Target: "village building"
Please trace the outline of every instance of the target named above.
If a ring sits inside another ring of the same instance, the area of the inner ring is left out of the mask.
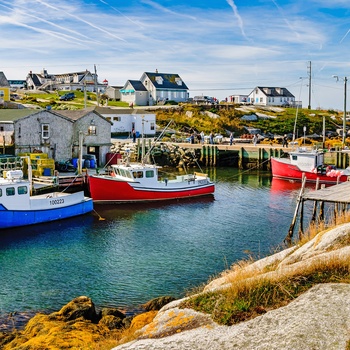
[[[38,152],[47,153],[49,158],[53,158],[57,161],[66,161],[66,160],[79,157],[79,142],[82,141],[82,154],[94,155],[98,166],[104,164],[106,159],[106,154],[110,151],[111,143],[111,123],[93,109],[93,108],[81,110],[62,110],[58,111],[46,110],[32,110],[28,109],[16,110],[12,110],[0,109],[0,137],[5,137],[7,142],[6,146],[14,148],[15,155],[23,153],[33,153]]]
[[[99,83],[97,74],[91,72],[87,70],[83,71],[59,74],[49,74],[45,68],[39,73],[34,73],[30,71],[26,78],[27,89],[32,90],[46,90],[74,91],[78,90],[92,92],[99,92],[103,93],[105,91],[106,85],[105,83]]]
[[[178,74],[161,73],[157,72],[144,72],[139,80],[128,80],[120,91],[121,93],[121,100],[135,105],[144,106],[148,105],[151,106],[157,104],[163,104],[167,101],[184,102],[188,101],[189,97],[188,87],[186,85]]]
[[[291,106],[295,107],[295,96],[290,93],[288,89],[280,87],[261,87],[257,86],[248,96],[247,102],[254,105],[267,106],[284,106],[282,107]]]
[[[122,134],[127,135],[131,137],[131,133],[133,129],[135,130],[137,137],[144,136],[154,137],[156,133],[156,114],[152,112],[134,108],[118,108],[96,107],[95,111],[107,119],[111,124],[111,132],[112,136],[117,136],[118,134]]]
[[[107,95],[110,100],[119,101],[121,100],[121,94],[120,90],[124,87],[122,86],[110,86],[108,84],[105,90],[104,94]]]
[[[5,103],[10,101],[10,85],[4,73],[2,72],[0,72],[0,105],[4,105]]]
[[[248,95],[230,95],[227,102],[229,102],[237,104],[246,104],[248,100]]]

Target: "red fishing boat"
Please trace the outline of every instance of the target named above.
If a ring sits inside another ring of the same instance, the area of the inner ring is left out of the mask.
[[[321,150],[309,150],[304,147],[302,147],[289,153],[289,158],[281,158],[271,157],[271,162],[272,176],[275,178],[290,180],[296,180],[301,181],[304,175],[307,182],[316,182],[318,178],[320,183],[329,184],[335,184],[339,182],[344,182],[350,180],[350,168],[342,169],[338,169],[332,165],[328,165],[324,163],[324,152]]]
[[[114,164],[110,166],[110,170],[105,174],[100,174],[88,175],[88,180],[90,195],[94,202],[106,203],[111,202],[119,203],[132,202],[146,202],[168,200],[197,197],[214,194],[215,189],[215,185],[209,178],[207,174],[194,172],[193,174],[178,175],[171,178],[166,177],[160,178],[158,172],[159,166],[155,165],[139,163],[130,163],[127,159],[119,164]]]

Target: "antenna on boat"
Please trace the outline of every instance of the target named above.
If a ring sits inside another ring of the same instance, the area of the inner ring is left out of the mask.
[[[32,175],[32,171],[31,160],[29,156],[25,156],[22,158],[27,158],[28,174],[28,178],[30,185],[30,195],[32,195],[33,191],[33,186]]]
[[[146,154],[142,154],[142,163],[144,163],[144,159],[148,156],[150,155],[150,153],[154,147],[157,142],[162,138],[165,132],[171,124],[173,122],[172,118],[169,122],[158,137],[154,140],[151,146]],[[144,148],[142,148],[143,150],[144,152]],[[144,143],[141,144],[144,145]]]
[[[293,150],[295,146],[295,142],[296,128],[298,115],[300,99],[301,98],[301,94],[303,79],[303,77],[300,77],[301,81],[299,95],[297,103],[296,114],[295,119],[293,133],[292,146]]]

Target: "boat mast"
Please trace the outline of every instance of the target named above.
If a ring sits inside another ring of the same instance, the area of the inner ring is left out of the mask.
[[[145,148],[144,131],[144,115],[141,116],[142,122],[142,134],[141,138],[142,146],[142,150],[141,159],[142,165],[144,165],[145,157]]]
[[[303,79],[302,77],[298,78],[301,79],[301,83],[300,87],[299,96],[297,103],[296,113],[294,126],[293,133],[293,149],[295,145],[295,143],[296,128],[298,115],[299,106],[301,95],[302,85]]]

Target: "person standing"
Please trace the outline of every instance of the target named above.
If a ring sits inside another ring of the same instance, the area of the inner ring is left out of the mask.
[[[201,139],[201,143],[204,144],[204,140],[205,142],[204,137],[205,135],[203,131],[200,133]]]
[[[254,134],[253,139],[253,143],[255,147],[257,143],[258,138],[257,135],[258,134]]]
[[[282,141],[282,147],[287,147],[287,135],[285,134]]]
[[[132,135],[133,143],[137,142],[136,141],[136,133],[134,128],[132,128]]]
[[[209,136],[209,142],[210,144],[214,144],[214,135],[212,131]]]
[[[232,145],[234,140],[234,134],[232,131],[230,134],[230,145]]]

